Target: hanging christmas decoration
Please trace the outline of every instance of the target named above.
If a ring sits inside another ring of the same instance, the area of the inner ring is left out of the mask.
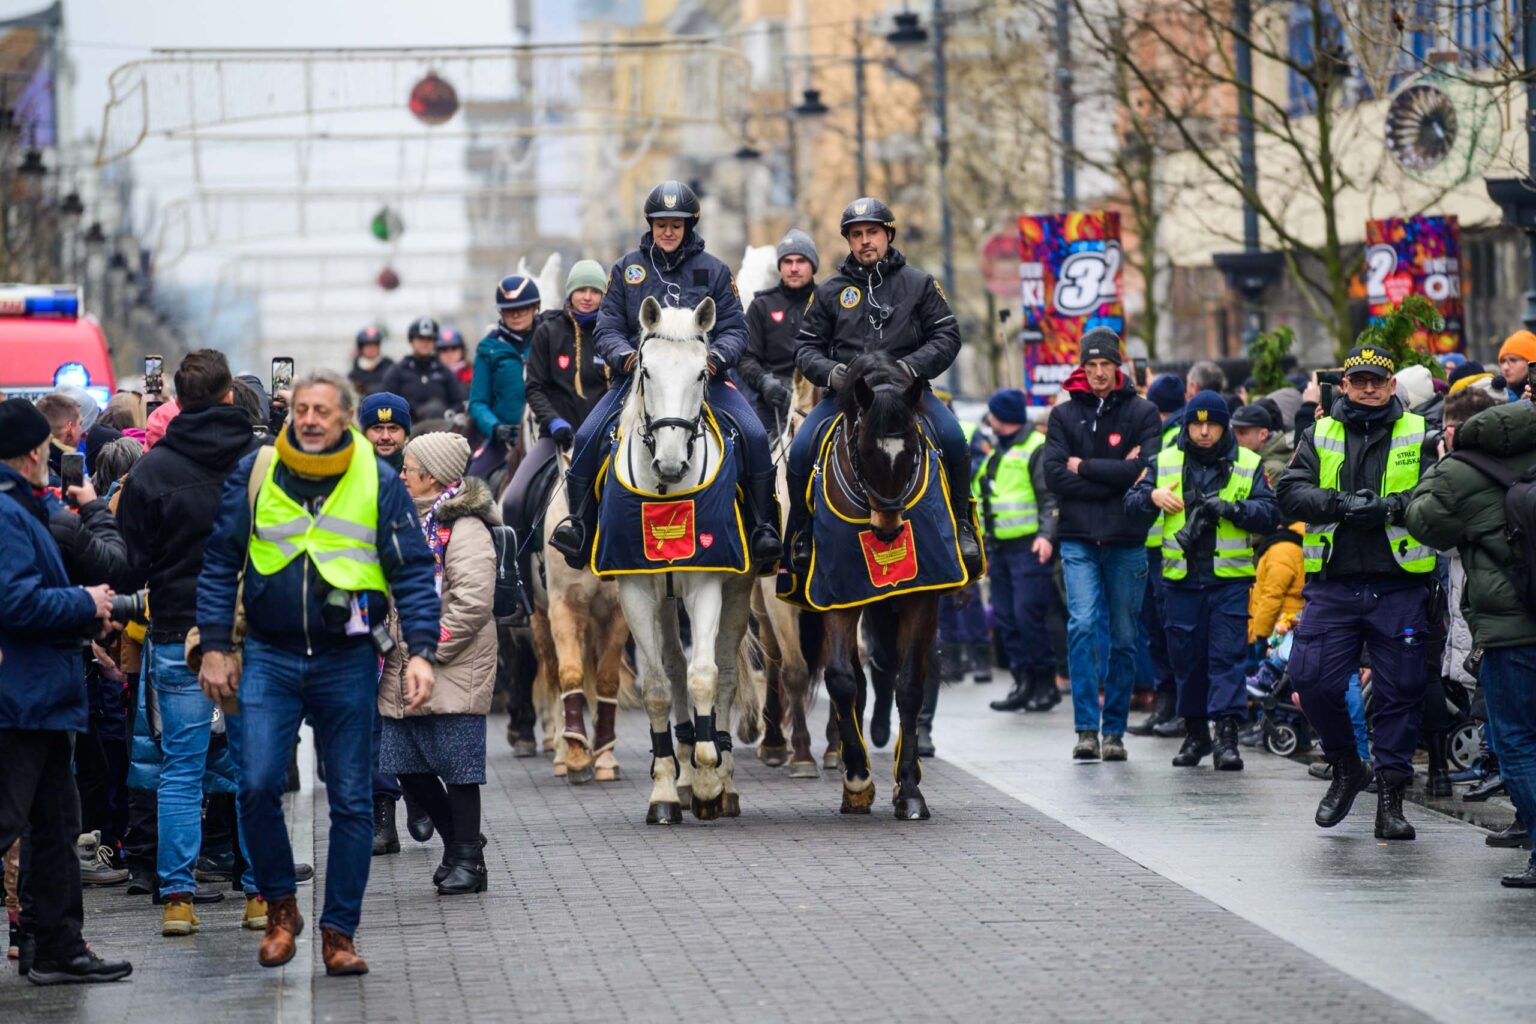
[[[387,242],[397,238],[403,233],[404,227],[403,222],[397,213],[387,206],[383,206],[375,215],[370,222],[370,233],[381,242]]]
[[[430,126],[440,125],[451,119],[460,107],[456,91],[453,86],[434,72],[430,72],[411,89],[408,105],[410,110],[417,119]]]
[[[376,279],[376,283],[381,290],[388,291],[392,291],[400,287],[401,281],[399,275],[390,267],[386,266],[378,275]]]

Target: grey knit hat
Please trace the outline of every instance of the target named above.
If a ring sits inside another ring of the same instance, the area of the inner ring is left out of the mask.
[[[601,292],[606,292],[608,284],[608,277],[602,266],[596,260],[582,259],[573,264],[568,273],[565,292],[566,299],[577,289],[585,287],[593,288]]]
[[[810,262],[814,271],[819,270],[819,256],[814,242],[808,234],[796,228],[791,228],[776,247],[776,263],[789,255],[800,255]]]
[[[409,441],[405,448],[405,453],[411,455],[428,475],[446,487],[461,480],[467,467],[471,453],[468,441],[461,435],[445,431],[425,433]]]

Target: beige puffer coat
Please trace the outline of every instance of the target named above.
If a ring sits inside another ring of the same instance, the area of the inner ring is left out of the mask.
[[[500,512],[485,482],[468,476],[461,491],[439,509],[439,522],[452,530],[444,554],[440,632],[433,696],[423,707],[410,715],[451,714],[488,714],[496,677],[498,641],[496,623],[492,613],[495,583],[495,549],[488,525],[500,525]],[[391,632],[397,644],[386,661],[379,688],[378,709],[383,716],[397,719],[406,717],[404,671],[408,653],[400,637],[396,615],[391,610]],[[418,501],[418,511],[425,515],[433,500]]]

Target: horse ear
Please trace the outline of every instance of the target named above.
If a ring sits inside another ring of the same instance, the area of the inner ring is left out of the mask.
[[[647,296],[642,302],[639,312],[639,322],[643,333],[648,334],[653,333],[659,324],[662,308],[660,304],[654,296]]]
[[[861,375],[854,380],[854,396],[857,404],[861,411],[867,412],[873,402],[873,391],[865,377]]]
[[[700,332],[707,334],[714,327],[716,320],[716,305],[712,297],[706,296],[694,310],[695,323]]]
[[[910,407],[915,409],[919,407],[922,402],[926,383],[920,378],[914,377],[908,384],[903,395],[905,403]]]

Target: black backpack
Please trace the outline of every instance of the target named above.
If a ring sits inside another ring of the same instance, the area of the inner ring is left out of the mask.
[[[1456,451],[1447,456],[1468,464],[1505,489],[1504,511],[1506,519],[1505,534],[1515,558],[1514,564],[1501,567],[1522,602],[1528,607],[1536,607],[1536,468],[1523,475],[1517,473],[1489,454],[1477,451]]]
[[[522,624],[532,612],[520,576],[518,566],[518,538],[515,529],[504,525],[490,526],[495,553],[496,567],[496,578],[493,603],[493,615],[500,622],[511,625]]]

